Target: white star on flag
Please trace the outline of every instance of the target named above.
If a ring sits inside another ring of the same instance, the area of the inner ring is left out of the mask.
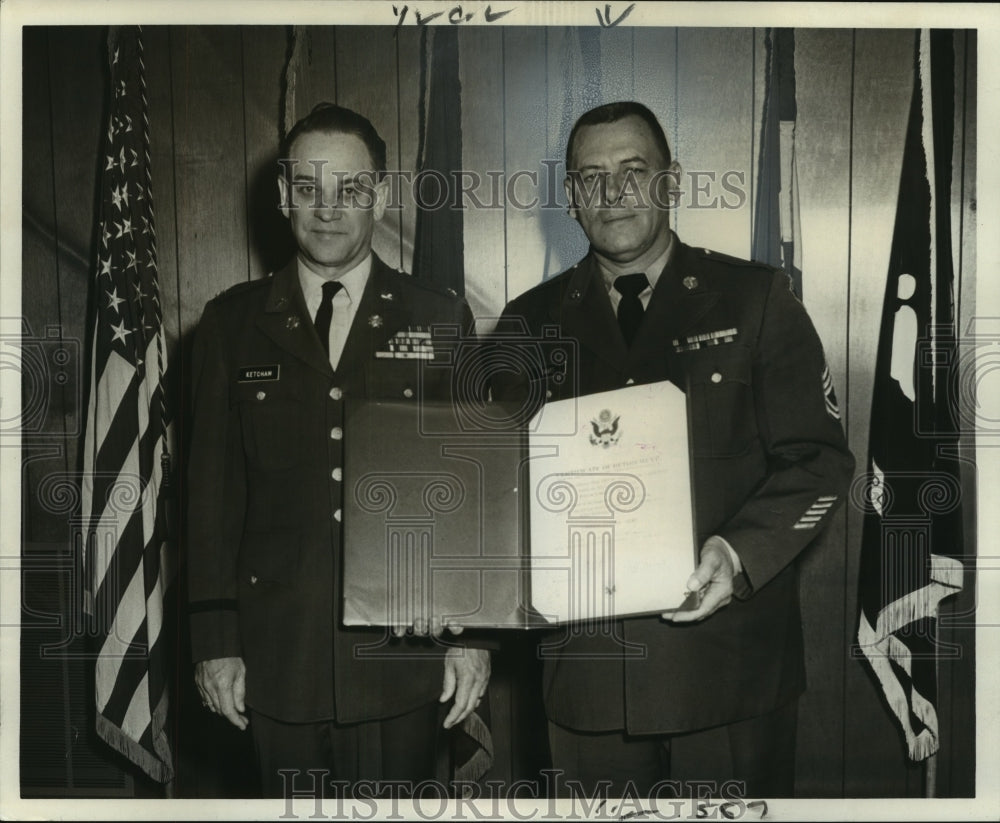
[[[117,287],[111,292],[106,292],[109,301],[107,308],[112,309],[119,313],[118,305],[126,300],[117,296]]]
[[[109,258],[100,260],[101,270],[99,275],[107,275],[111,278],[111,258]]]
[[[125,322],[124,320],[117,326],[111,326],[115,333],[111,341],[120,340],[124,345],[125,341],[125,335],[132,333],[130,329],[125,329]]]
[[[126,254],[128,258],[128,263],[126,264],[126,268],[131,268],[137,271],[137,264],[136,255],[134,251],[130,250],[126,250]]]

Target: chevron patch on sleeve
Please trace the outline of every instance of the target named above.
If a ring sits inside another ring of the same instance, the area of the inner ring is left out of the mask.
[[[834,419],[839,421],[841,418],[832,378],[828,365],[824,362],[824,369],[822,375],[822,380],[825,404],[827,413]]]

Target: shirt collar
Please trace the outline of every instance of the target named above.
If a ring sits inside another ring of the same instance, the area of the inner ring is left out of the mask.
[[[341,283],[343,290],[352,302],[359,301],[370,276],[372,265],[372,255],[371,252],[353,268],[336,279]],[[327,280],[313,271],[300,260],[297,265],[300,283],[307,302],[312,294],[320,300],[323,285]]]
[[[654,289],[659,278],[665,269],[677,245],[676,235],[670,230],[668,246],[661,255],[653,261],[649,265],[644,271],[647,277],[650,289]],[[613,288],[614,280],[621,272],[611,272],[598,260],[599,268],[601,272],[605,286],[609,292]]]

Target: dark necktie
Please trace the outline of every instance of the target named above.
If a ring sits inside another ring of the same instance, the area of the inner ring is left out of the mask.
[[[339,281],[326,281],[322,287],[322,301],[316,313],[314,323],[324,350],[329,357],[329,339],[332,316],[332,304],[334,297],[343,286]]]
[[[618,306],[617,314],[618,322],[627,346],[630,347],[644,315],[644,309],[639,294],[650,285],[645,272],[618,276],[614,282],[614,287],[621,296]]]

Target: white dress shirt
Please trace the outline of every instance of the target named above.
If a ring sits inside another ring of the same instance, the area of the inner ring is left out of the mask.
[[[369,253],[359,264],[349,271],[337,278],[342,287],[333,298],[329,343],[329,358],[332,367],[336,370],[371,271],[373,256]],[[299,259],[298,264],[299,279],[310,318],[314,319],[322,301],[322,286],[327,280],[314,272]]]

